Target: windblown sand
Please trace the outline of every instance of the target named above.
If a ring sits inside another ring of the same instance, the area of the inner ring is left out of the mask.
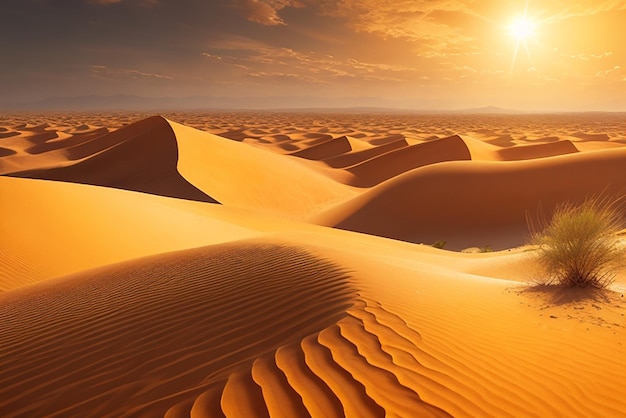
[[[626,193],[626,114],[528,115],[341,115],[282,113],[169,114],[164,117],[138,114],[88,114],[8,115],[0,123],[0,416],[300,417],[435,416],[483,417],[626,417],[626,270],[620,270],[610,290],[562,292],[531,285],[542,275],[531,247],[526,247],[528,219],[546,218],[561,201],[580,202],[591,195],[622,196]]]

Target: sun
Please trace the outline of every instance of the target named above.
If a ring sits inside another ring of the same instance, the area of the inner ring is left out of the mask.
[[[517,18],[512,21],[508,28],[511,35],[519,42],[523,42],[535,35],[536,25],[533,21],[526,16],[522,16]]]
[[[529,2],[528,1],[523,15],[519,15],[514,19],[511,22],[508,26],[508,32],[515,41],[515,46],[509,76],[512,76],[519,55],[520,49],[524,51],[528,59],[529,69],[534,67],[529,49],[529,42],[535,38],[537,25],[536,21],[529,16],[528,11]]]

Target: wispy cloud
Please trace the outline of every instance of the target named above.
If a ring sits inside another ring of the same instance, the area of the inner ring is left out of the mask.
[[[595,15],[601,13],[613,11],[626,10],[626,1],[622,0],[613,0],[597,1],[589,0],[573,2],[568,2],[565,7],[562,1],[552,0],[547,2],[542,3],[542,8],[548,12],[552,12],[551,17],[547,20],[562,20],[577,16],[579,17]]]
[[[612,68],[600,71],[596,73],[596,77],[605,77],[619,73],[621,73],[622,68],[618,65],[617,65],[613,67]]]
[[[134,69],[129,69],[113,68],[103,65],[91,65],[90,68],[93,75],[109,78],[117,79],[121,78],[142,79],[151,79],[172,80],[173,77],[161,74],[144,72]]]
[[[317,84],[329,84],[339,81],[394,81],[398,82],[416,75],[417,69],[411,67],[379,63],[366,62],[352,58],[337,58],[331,55],[308,51],[304,52],[288,48],[281,48],[268,45],[262,45],[255,41],[246,42],[242,38],[218,43],[213,47],[220,47],[208,52],[202,52],[204,56],[216,65],[227,65],[239,70],[242,77],[247,77],[256,80],[262,79],[273,80],[297,80],[301,82]]]
[[[603,53],[597,54],[586,54],[568,55],[564,55],[564,57],[575,59],[583,61],[587,61],[609,57],[613,55],[613,52],[608,51]]]

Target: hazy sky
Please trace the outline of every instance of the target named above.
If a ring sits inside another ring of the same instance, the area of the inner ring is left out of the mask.
[[[0,0],[0,100],[18,102],[56,96],[112,95],[123,94],[146,96],[299,97],[305,107],[307,97],[327,98],[330,107],[341,98],[364,98],[364,106],[378,101],[383,106],[450,109],[491,105],[521,109],[572,110],[626,110],[626,0],[528,0],[230,0]],[[528,37],[514,35],[510,29],[511,21],[526,14]]]

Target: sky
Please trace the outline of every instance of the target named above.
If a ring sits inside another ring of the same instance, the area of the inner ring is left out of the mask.
[[[457,109],[492,106],[523,110],[593,110],[626,111],[626,0],[397,0],[393,1],[371,0],[0,0],[0,104],[32,102],[51,97],[100,96],[125,95],[180,98],[206,96],[265,104],[286,103],[294,107],[339,106],[372,106],[423,109]]]

